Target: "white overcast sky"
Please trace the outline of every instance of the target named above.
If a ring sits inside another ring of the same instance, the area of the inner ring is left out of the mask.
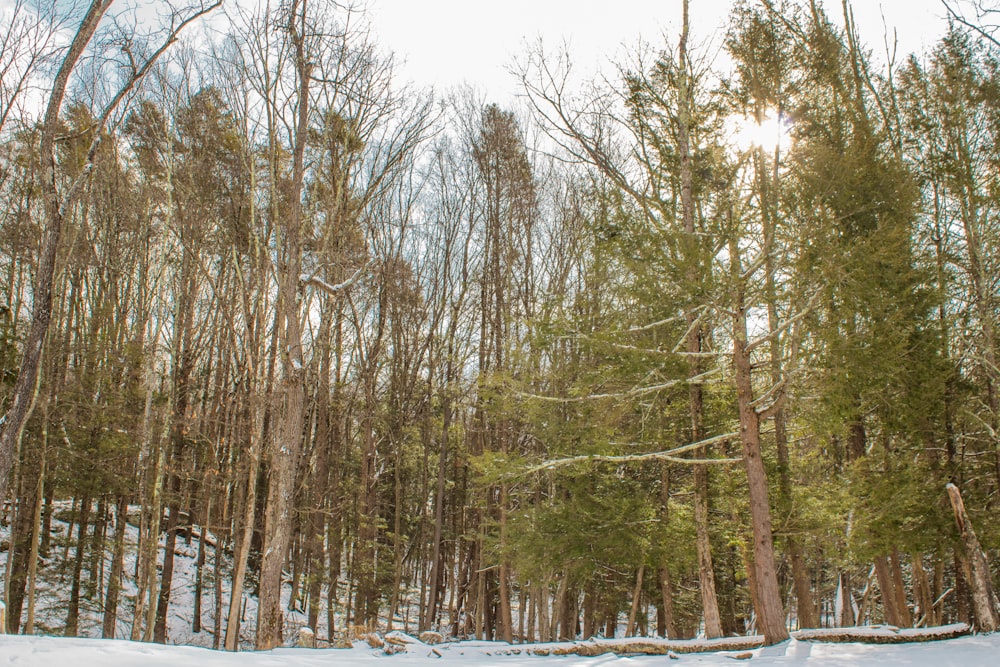
[[[639,38],[656,45],[665,33],[675,42],[681,15],[681,0],[439,0],[368,0],[368,15],[378,41],[404,62],[400,71],[402,79],[442,88],[466,82],[479,86],[490,98],[500,101],[513,97],[518,88],[506,70],[514,56],[524,51],[524,44],[542,38],[548,50],[567,42],[575,64],[589,71],[622,53],[622,45],[634,45]],[[854,0],[854,14],[862,36],[878,53],[883,51],[884,24],[897,29],[901,59],[907,53],[923,50],[933,45],[945,29],[944,8],[939,0]],[[732,0],[691,0],[691,10],[694,35],[700,43],[715,37],[714,44],[720,45]],[[836,19],[841,15],[841,0],[825,0],[829,13]]]

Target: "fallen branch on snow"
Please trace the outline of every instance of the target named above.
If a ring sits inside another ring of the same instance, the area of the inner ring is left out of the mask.
[[[536,655],[574,655],[589,657],[612,653],[619,655],[664,655],[730,651],[746,651],[762,647],[764,643],[764,636],[751,636],[747,637],[733,637],[705,640],[668,640],[623,638],[619,640],[611,639],[597,639],[549,648],[540,647],[530,651]]]
[[[809,629],[793,632],[792,637],[800,641],[842,643],[893,644],[915,642],[925,642],[951,639],[970,634],[971,630],[970,626],[964,623],[926,628],[912,628],[900,629],[893,626],[879,626]]]

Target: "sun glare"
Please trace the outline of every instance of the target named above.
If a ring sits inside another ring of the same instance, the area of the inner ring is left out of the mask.
[[[754,148],[760,148],[770,154],[779,149],[783,152],[790,146],[790,139],[789,129],[787,118],[768,110],[759,124],[752,117],[738,116],[731,117],[732,138],[734,144],[739,151],[744,152]]]

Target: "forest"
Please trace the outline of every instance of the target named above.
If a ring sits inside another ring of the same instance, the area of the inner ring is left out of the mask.
[[[580,81],[570,52],[538,42],[511,63],[523,95],[506,105],[471,87],[435,91],[399,81],[395,57],[368,27],[363,8],[331,1],[139,3],[12,0],[0,6],[0,485],[7,631],[171,642],[182,554],[191,553],[193,607],[183,620],[204,645],[231,650],[287,645],[304,624],[322,643],[363,631],[434,630],[447,637],[539,642],[599,636],[723,637],[755,634],[774,645],[795,629],[876,625],[919,628],[961,622],[988,633],[1000,627],[994,583],[1000,567],[1000,46],[1000,5],[992,0],[945,1],[948,26],[941,41],[912,56],[862,42],[848,0],[737,0],[712,42],[689,26],[688,1],[661,4],[680,30],[634,50],[601,77]],[[42,613],[40,591],[55,587],[66,599]]]

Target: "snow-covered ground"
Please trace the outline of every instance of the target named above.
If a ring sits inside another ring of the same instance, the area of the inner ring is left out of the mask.
[[[213,667],[326,667],[333,665],[381,664],[385,667],[410,667],[448,663],[481,667],[649,667],[665,665],[712,667],[731,667],[742,662],[760,666],[806,667],[991,667],[1000,664],[1000,634],[918,644],[903,644],[891,646],[817,643],[792,640],[782,644],[749,652],[729,652],[709,654],[683,654],[670,659],[665,656],[623,656],[608,654],[595,657],[536,655],[523,646],[484,642],[462,642],[430,646],[418,643],[409,644],[405,651],[391,656],[362,642],[356,642],[353,650],[288,648],[258,653],[224,653],[196,647],[166,646],[106,640],[11,636],[0,639],[0,665],[29,665],[35,667],[175,667],[182,665]]]

